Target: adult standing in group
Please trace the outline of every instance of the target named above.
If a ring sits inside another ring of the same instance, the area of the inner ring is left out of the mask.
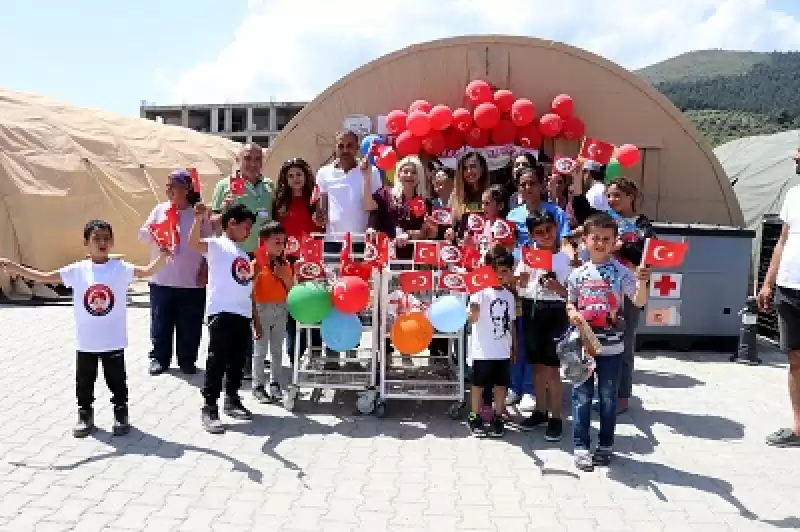
[[[169,368],[172,357],[174,335],[177,363],[184,374],[196,374],[196,365],[201,338],[206,291],[207,266],[202,255],[188,246],[187,241],[194,219],[193,205],[200,200],[199,193],[193,189],[193,182],[190,173],[184,169],[178,169],[169,174],[166,185],[167,201],[156,205],[139,231],[139,240],[151,245],[151,255],[155,259],[161,252],[150,230],[150,225],[164,222],[167,218],[169,209],[174,208],[178,221],[179,241],[173,252],[172,260],[166,263],[152,278],[149,289],[151,322],[150,329],[152,348],[150,354],[149,374],[159,375]],[[211,226],[207,221],[201,228],[201,237],[211,237]]]
[[[256,221],[247,239],[238,245],[252,260],[259,241],[259,232],[261,224],[271,219],[274,195],[272,182],[264,178],[261,173],[263,165],[263,152],[261,147],[255,144],[247,144],[238,152],[235,172],[230,176],[224,177],[215,186],[210,206],[212,213],[210,218],[213,230],[217,234],[221,234],[222,230],[220,223],[222,212],[226,207],[232,204],[241,204],[256,215]],[[244,378],[250,378],[252,371],[252,349],[250,355],[246,357],[244,371]],[[235,190],[231,190],[232,182],[237,179],[243,179],[243,186],[240,194]]]
[[[793,427],[779,430],[767,437],[767,443],[774,446],[787,447],[800,447],[800,185],[796,185],[787,192],[780,214],[782,229],[779,239],[775,247],[764,283],[758,295],[758,302],[761,309],[766,310],[773,305],[778,314],[781,349],[788,351],[789,365],[788,387],[793,413]],[[800,162],[798,162],[798,173],[800,173]]]
[[[606,166],[591,160],[585,160],[583,167],[582,177],[586,198],[590,207],[598,211],[609,211],[609,206],[607,201],[605,180]]]
[[[471,213],[482,213],[483,208],[482,201],[482,195],[489,185],[489,175],[488,164],[485,157],[479,153],[471,151],[463,154],[457,163],[454,186],[450,201],[452,206],[455,223],[462,229],[466,227],[467,216]]]

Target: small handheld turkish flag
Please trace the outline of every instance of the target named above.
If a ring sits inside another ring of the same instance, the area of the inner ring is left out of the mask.
[[[201,185],[198,172],[196,168],[188,168],[187,170],[191,176],[192,182],[192,187],[194,191],[199,195],[201,194]]]
[[[318,263],[322,263],[322,240],[318,240],[308,236],[301,244],[298,255],[302,261],[307,262]]]
[[[372,275],[372,266],[366,263],[352,262],[348,260],[345,262],[344,260],[341,264],[340,274],[342,277],[347,276],[351,276],[358,277],[368,282]]]
[[[425,216],[426,211],[426,207],[424,199],[418,196],[408,202],[407,206],[411,215],[412,216],[417,218]]]
[[[688,243],[668,241],[650,238],[645,241],[645,247],[643,255],[643,264],[647,266],[655,266],[665,268],[673,268],[678,267],[682,264],[688,249]]]
[[[603,165],[608,165],[615,149],[612,144],[596,139],[590,138],[586,138],[583,142],[580,154],[580,157],[587,161],[591,161]]]
[[[237,175],[231,175],[229,179],[229,185],[230,193],[235,196],[240,196],[244,195],[245,191],[245,181],[241,176]]]
[[[470,294],[474,294],[486,288],[497,286],[499,283],[496,275],[493,269],[489,266],[482,266],[469,273],[463,274],[463,276],[467,290]]]
[[[439,209],[433,209],[431,216],[436,223],[440,225],[452,225],[453,221],[452,209],[441,208]]]
[[[269,259],[264,240],[263,238],[260,238],[258,247],[254,250],[254,257],[257,265],[262,268],[266,267],[269,263]]]
[[[465,245],[462,249],[462,258],[461,267],[462,267],[468,270],[471,270],[475,268],[480,264],[481,258],[481,254],[477,247],[473,246],[469,246]]]
[[[340,253],[340,262],[349,262],[351,254],[352,245],[352,241],[351,232],[346,232],[342,242]]]
[[[524,263],[528,266],[534,269],[540,269],[548,271],[552,271],[552,261],[553,255],[551,251],[547,250],[543,250],[527,247],[521,248]]]
[[[414,262],[419,264],[436,265],[438,264],[437,255],[437,243],[419,242],[414,242]]]
[[[318,185],[315,185],[310,199],[310,204],[313,205],[319,202],[320,195],[319,189]]]
[[[159,248],[164,249],[174,250],[178,243],[179,236],[169,219],[166,219],[159,223],[150,224],[148,229],[156,244]]]
[[[412,293],[433,289],[433,271],[410,271],[408,272],[402,272],[399,276],[399,281],[401,289],[406,293]]]

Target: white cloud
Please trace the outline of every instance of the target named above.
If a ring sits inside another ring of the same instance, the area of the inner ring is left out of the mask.
[[[172,102],[210,102],[264,100],[273,97],[280,101],[308,100],[357,67],[387,53],[412,44],[455,35],[492,33],[535,36],[564,42],[598,53],[632,70],[689,50],[715,48],[770,51],[800,48],[800,19],[770,8],[764,0],[556,0],[383,0],[351,3],[343,0],[248,0],[248,12],[231,42],[215,56],[170,76],[171,85],[162,87]]]

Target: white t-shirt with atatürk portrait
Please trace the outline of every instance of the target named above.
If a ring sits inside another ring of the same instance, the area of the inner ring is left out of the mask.
[[[516,317],[516,303],[513,295],[508,289],[489,287],[471,295],[469,299],[470,304],[476,304],[480,306],[479,318],[472,326],[472,333],[470,341],[470,360],[503,360],[511,358],[513,328]]]

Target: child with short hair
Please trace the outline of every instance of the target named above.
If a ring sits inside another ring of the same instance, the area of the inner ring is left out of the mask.
[[[252,344],[251,324],[252,312],[252,272],[249,257],[240,247],[240,243],[246,241],[256,220],[255,214],[242,204],[232,204],[224,209],[220,221],[223,231],[220,236],[200,239],[200,230],[208,211],[204,203],[196,203],[195,208],[195,220],[189,236],[189,245],[204,255],[208,264],[207,304],[206,309],[209,334],[208,356],[206,363],[205,380],[202,390],[205,403],[201,411],[203,427],[211,434],[222,434],[226,430],[220,422],[217,402],[225,382],[224,412],[233,419],[252,420],[252,413],[244,407],[238,394],[242,380],[245,361]]]
[[[107,221],[91,220],[84,227],[83,238],[89,257],[51,272],[45,272],[24,266],[4,258],[0,258],[0,265],[7,271],[43,284],[63,284],[73,290],[73,302],[76,331],[76,391],[78,406],[78,421],[73,430],[73,437],[84,438],[96,429],[92,404],[98,364],[102,363],[105,380],[112,395],[111,401],[114,406],[113,435],[124,435],[130,431],[124,351],[127,346],[127,288],[134,279],[153,275],[169,252],[165,250],[147,266],[134,266],[124,261],[110,258],[109,253],[113,245],[113,229]]]
[[[513,255],[502,246],[498,245],[488,251],[484,259],[485,264],[492,267],[497,277],[497,285],[486,288],[469,296],[469,321],[472,325],[472,340],[470,346],[470,357],[472,361],[471,400],[471,411],[468,418],[468,425],[473,435],[482,436],[503,437],[505,429],[503,419],[507,389],[510,383],[510,372],[511,364],[516,358],[516,339],[512,328],[516,315],[516,304],[513,294],[506,286],[513,284],[513,272],[514,262]],[[482,392],[487,385],[493,389],[494,399],[494,414],[489,426],[485,426],[480,414],[483,403]]]
[[[624,344],[625,323],[621,313],[623,298],[628,297],[636,307],[643,307],[647,302],[650,271],[648,267],[637,267],[634,273],[612,257],[618,234],[618,224],[608,213],[595,213],[585,220],[583,240],[589,260],[571,273],[567,283],[568,296],[567,309],[570,323],[577,326],[584,321],[588,323],[602,345],[602,352],[595,357],[596,366],[594,374],[581,384],[573,387],[572,401],[573,431],[576,467],[584,471],[592,471],[595,466],[606,466],[611,462],[617,413],[617,397]],[[597,381],[600,410],[599,442],[594,454],[590,454],[590,420],[595,381]]]
[[[282,376],[283,341],[286,334],[288,314],[287,305],[287,297],[294,281],[291,268],[284,256],[286,241],[286,231],[280,223],[273,221],[264,223],[260,231],[261,246],[264,246],[266,264],[259,264],[258,252],[252,264],[254,273],[253,294],[253,332],[256,343],[256,352],[253,358],[253,396],[260,404],[280,401],[284,384]],[[270,378],[269,393],[266,389],[265,360],[268,350],[271,356],[270,365]]]
[[[559,248],[558,227],[555,217],[549,211],[541,210],[533,213],[526,220],[527,229],[538,249],[552,252],[552,271],[532,268],[520,260],[515,273],[519,283],[519,293],[521,297],[523,322],[525,334],[525,354],[529,363],[533,365],[536,406],[531,415],[520,423],[521,430],[531,430],[546,423],[545,440],[552,442],[560,441],[562,434],[562,385],[560,371],[560,361],[556,351],[556,340],[569,326],[566,312],[567,280],[572,271],[571,258]]]

